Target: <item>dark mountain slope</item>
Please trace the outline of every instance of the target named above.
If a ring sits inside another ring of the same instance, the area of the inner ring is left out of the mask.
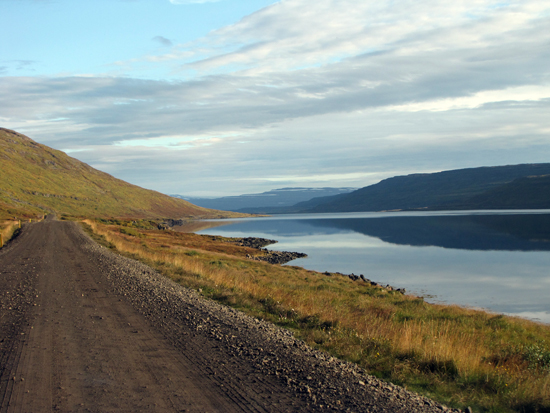
[[[345,212],[408,209],[447,209],[454,208],[460,205],[462,209],[474,209],[474,204],[470,203],[470,199],[507,184],[517,179],[532,176],[550,175],[550,164],[529,164],[474,168],[448,171],[430,174],[416,174],[389,178],[378,183],[338,197],[325,199],[325,203],[309,208],[305,208],[300,212]],[[475,204],[479,205],[482,201],[481,197]],[[526,208],[523,204],[518,208]]]
[[[469,209],[550,209],[550,175],[545,175],[541,176],[531,176],[517,179],[509,183],[490,190],[469,199],[463,204],[457,204],[456,207],[462,209],[466,207]]]

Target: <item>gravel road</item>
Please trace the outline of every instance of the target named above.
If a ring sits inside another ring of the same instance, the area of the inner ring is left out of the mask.
[[[454,411],[399,387],[379,381],[352,364],[339,361],[310,348],[287,331],[200,297],[197,293],[173,283],[141,263],[118,256],[91,241],[75,223],[48,220],[25,226],[20,236],[0,252],[0,412],[308,412],[331,411],[367,412],[431,412]]]

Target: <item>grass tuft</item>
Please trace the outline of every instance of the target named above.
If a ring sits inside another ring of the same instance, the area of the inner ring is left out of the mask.
[[[19,230],[20,225],[20,221],[18,220],[9,220],[1,223],[0,224],[0,233],[2,236],[2,238],[4,245],[9,241],[15,236],[16,236]]]

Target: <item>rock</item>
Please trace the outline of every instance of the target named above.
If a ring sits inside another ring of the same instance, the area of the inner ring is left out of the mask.
[[[244,238],[237,238],[234,242],[242,246],[250,247],[252,248],[261,249],[266,246],[269,245],[277,243],[279,241],[262,238],[252,237],[246,237]]]
[[[298,258],[302,258],[307,257],[307,254],[297,252],[277,251],[267,251],[268,255],[256,257],[252,258],[258,261],[263,261],[267,262],[271,264],[284,264]]]

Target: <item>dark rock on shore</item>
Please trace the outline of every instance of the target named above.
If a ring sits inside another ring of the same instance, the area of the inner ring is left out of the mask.
[[[175,226],[183,226],[186,221],[182,219],[168,219],[163,222],[158,224],[158,229],[163,230],[168,230]]]
[[[303,258],[307,257],[307,254],[297,252],[277,251],[267,251],[266,249],[268,255],[263,256],[253,257],[249,255],[246,257],[259,261],[263,261],[267,262],[271,264],[284,264],[298,258]]]
[[[384,289],[388,291],[394,291],[403,294],[407,293],[406,292],[405,288],[394,288],[388,284],[384,286],[384,285],[378,283],[366,278],[363,274],[357,275],[353,274],[343,274],[339,272],[332,273],[327,271],[322,274],[329,276],[341,276],[346,277],[354,281],[361,281],[366,283],[374,287],[378,287]]]
[[[253,248],[260,249],[268,245],[274,244],[278,242],[277,240],[272,240],[263,238],[251,237],[247,237],[243,238],[237,238],[234,243],[240,246],[243,246]]]
[[[237,238],[232,242],[237,245],[257,249],[265,253],[263,254],[265,255],[255,256],[249,254],[245,257],[258,261],[264,261],[273,264],[285,264],[295,259],[307,257],[307,254],[297,252],[279,251],[272,251],[264,248],[265,246],[276,243],[279,241],[255,237],[246,237],[244,238]]]

